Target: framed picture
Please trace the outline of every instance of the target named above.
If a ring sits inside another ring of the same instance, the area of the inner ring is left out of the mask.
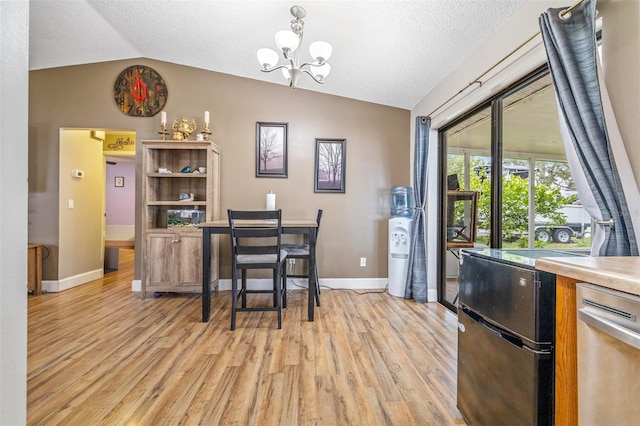
[[[288,123],[268,123],[256,122],[256,177],[274,177],[287,178],[287,131]]]
[[[114,186],[117,187],[124,187],[124,177],[122,176],[117,176],[115,177],[114,178]]]
[[[315,163],[314,192],[319,193],[345,193],[345,171],[346,149],[346,139],[316,139]]]

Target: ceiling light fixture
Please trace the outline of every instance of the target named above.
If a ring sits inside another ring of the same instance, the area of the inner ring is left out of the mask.
[[[326,41],[317,41],[310,44],[309,50],[314,62],[307,62],[300,64],[300,47],[303,37],[304,22],[301,20],[306,16],[306,12],[301,6],[294,6],[289,10],[295,19],[291,21],[291,30],[282,30],[275,33],[275,41],[277,46],[281,51],[288,64],[278,65],[280,55],[273,50],[268,48],[257,49],[257,60],[262,66],[261,72],[270,72],[281,69],[284,77],[288,80],[290,87],[295,88],[302,73],[307,73],[315,82],[322,84],[332,67],[325,61],[331,56],[332,46]]]

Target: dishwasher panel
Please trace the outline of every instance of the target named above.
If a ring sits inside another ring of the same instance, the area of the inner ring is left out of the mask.
[[[578,349],[578,408],[580,425],[636,425],[640,416],[640,405],[638,401],[640,390],[640,297],[588,284],[578,284],[577,289],[577,302],[578,312],[577,327]]]

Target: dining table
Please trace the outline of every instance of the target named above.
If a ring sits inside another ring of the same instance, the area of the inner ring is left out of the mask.
[[[282,219],[281,224],[282,230],[282,234],[302,234],[309,245],[309,261],[307,264],[309,280],[308,301],[308,321],[314,321],[315,298],[317,281],[316,272],[316,247],[318,224],[316,219]],[[230,234],[230,226],[228,220],[221,219],[208,222],[199,223],[199,228],[203,230],[202,247],[203,260],[202,265],[202,322],[208,322],[210,317],[211,301],[211,287],[210,283],[211,265],[211,245],[212,235]],[[256,223],[249,221],[243,221],[244,226],[260,225],[260,221],[255,221]]]

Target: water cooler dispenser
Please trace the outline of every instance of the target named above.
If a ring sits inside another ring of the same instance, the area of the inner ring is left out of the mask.
[[[388,271],[388,292],[393,296],[400,297],[404,297],[408,267],[410,249],[413,206],[412,187],[396,186],[391,189],[392,200],[391,213],[392,217],[389,221]]]

